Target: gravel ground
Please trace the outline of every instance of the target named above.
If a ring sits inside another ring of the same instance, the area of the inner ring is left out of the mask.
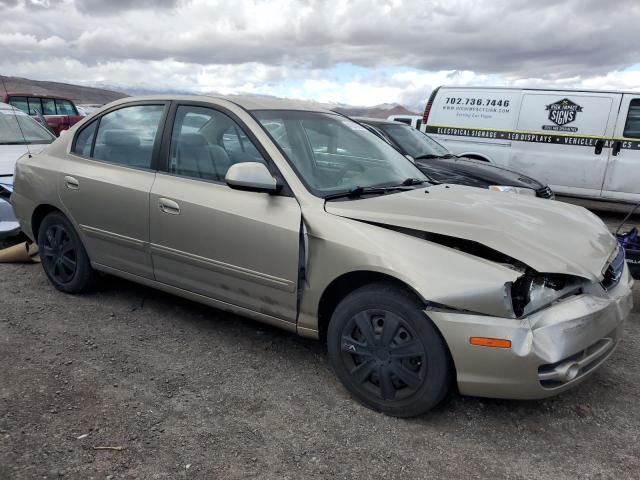
[[[95,293],[69,297],[50,286],[38,265],[0,265],[0,479],[73,479],[290,478],[508,478],[513,479],[640,478],[640,313],[636,307],[626,326],[626,336],[610,361],[586,383],[563,395],[542,401],[501,401],[452,395],[445,404],[422,418],[404,420],[386,417],[356,404],[333,376],[322,344],[112,277],[104,278]],[[640,281],[634,291],[635,303],[640,306]],[[605,220],[613,226],[619,218],[609,212]]]

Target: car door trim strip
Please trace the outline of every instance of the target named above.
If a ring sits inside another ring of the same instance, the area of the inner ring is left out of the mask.
[[[80,230],[88,236],[102,240],[109,241],[142,251],[148,251],[149,243],[141,240],[115,233],[92,227],[85,225],[80,225]]]
[[[295,292],[296,286],[295,282],[245,268],[214,260],[157,244],[151,243],[150,248],[152,254],[162,256],[169,259],[187,263],[199,267],[225,274],[234,276],[247,281],[254,282],[291,293]]]

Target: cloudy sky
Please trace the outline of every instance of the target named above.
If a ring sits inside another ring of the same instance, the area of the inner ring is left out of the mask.
[[[115,88],[230,93],[255,93],[359,105],[397,102],[420,111],[429,92],[437,85],[500,85],[640,89],[640,2],[634,0],[279,0],[0,0],[0,74]]]

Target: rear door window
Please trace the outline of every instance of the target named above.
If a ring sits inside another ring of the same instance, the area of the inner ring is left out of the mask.
[[[624,129],[623,136],[626,138],[640,138],[640,98],[631,100]]]
[[[151,169],[153,150],[159,124],[164,111],[164,105],[136,105],[118,109],[100,117],[92,158],[124,166]],[[82,136],[87,128],[80,132],[76,140],[77,153],[86,152],[88,139],[86,140]],[[87,138],[92,137],[91,132],[87,132]],[[83,143],[77,145],[82,139]]]

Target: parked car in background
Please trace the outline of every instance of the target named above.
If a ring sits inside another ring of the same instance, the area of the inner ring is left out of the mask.
[[[78,109],[79,113],[83,115],[83,116],[87,116],[93,113],[102,107],[102,104],[76,104],[76,108]]]
[[[502,195],[463,185],[431,185],[419,169],[396,149],[358,123],[330,111],[268,98],[159,96],[118,100],[72,129],[42,153],[18,160],[12,204],[25,234],[37,241],[45,274],[57,289],[73,294],[88,289],[100,270],[277,326],[305,336],[326,340],[331,367],[353,396],[369,407],[396,416],[415,416],[430,409],[445,397],[455,380],[462,394],[510,398],[542,398],[565,391],[587,378],[612,354],[622,336],[623,324],[632,307],[632,281],[624,261],[624,252],[600,219],[582,207],[517,195]]]
[[[549,187],[534,179],[514,171],[485,162],[454,155],[443,146],[427,135],[404,123],[380,119],[361,117],[352,117],[357,121],[387,141],[403,154],[411,157],[422,172],[430,178],[440,183],[447,183],[458,184],[490,189],[494,191],[524,194],[550,199],[554,198],[553,192]]]
[[[68,129],[86,116],[80,112],[72,101],[64,98],[52,96],[46,96],[18,93],[6,93],[2,101],[20,109],[29,115],[38,118],[44,118],[49,129],[58,137],[61,131]]]
[[[52,134],[29,116],[20,110],[7,104],[0,103],[0,240],[18,233],[20,229],[9,200],[13,187],[13,177],[15,165],[18,158],[26,153],[37,153],[46,145],[52,142],[55,138]]]
[[[640,197],[640,92],[630,92],[470,87],[443,87],[433,91],[425,107],[423,129],[456,154],[482,159],[529,175],[549,184],[556,193],[580,197],[638,203]]]
[[[387,120],[392,121],[403,123],[419,130],[422,125],[422,116],[412,115],[391,115],[387,117]]]

